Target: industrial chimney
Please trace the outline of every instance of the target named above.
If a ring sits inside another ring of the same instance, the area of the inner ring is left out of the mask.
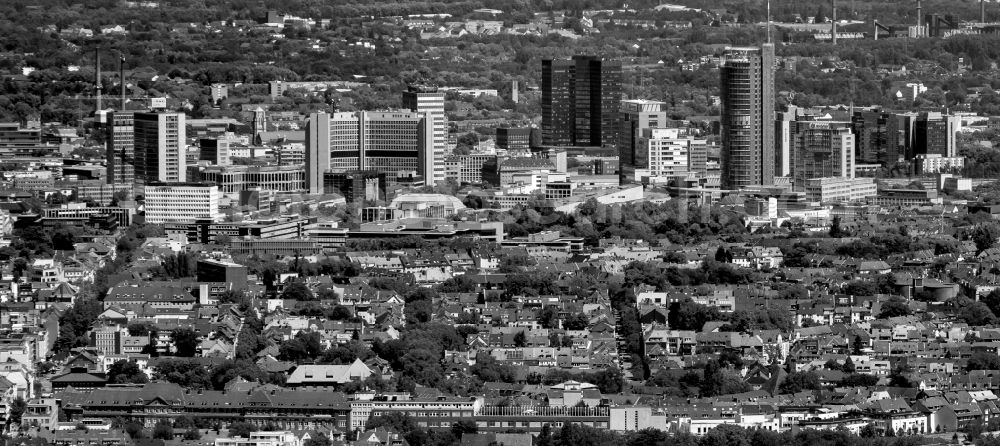
[[[126,89],[124,77],[124,68],[125,60],[124,55],[120,55],[120,67],[119,74],[121,103],[120,106],[120,110],[124,110],[126,101]]]
[[[95,113],[101,111],[102,107],[102,102],[101,104],[102,96],[101,70],[100,53],[100,49],[95,49],[95,87],[96,105],[96,109]]]

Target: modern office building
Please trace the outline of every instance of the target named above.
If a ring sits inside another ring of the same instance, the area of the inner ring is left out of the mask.
[[[19,123],[4,122],[0,124],[0,148],[32,148],[41,145],[41,128],[22,128]]]
[[[221,138],[199,138],[199,161],[208,161],[213,164],[223,166],[230,164],[230,152],[229,148],[230,144],[228,140]]]
[[[795,190],[804,190],[806,179],[834,177],[855,178],[854,164],[855,146],[854,135],[850,129],[850,124],[845,122],[815,121],[793,121],[791,138],[793,158],[793,174]]]
[[[426,182],[431,185],[444,181],[444,163],[448,142],[448,125],[444,109],[445,98],[444,93],[434,88],[419,86],[410,86],[407,91],[403,93],[402,101],[403,107],[412,112],[426,115],[427,121],[421,131],[425,133],[423,136],[429,144],[421,148],[419,155],[419,168],[415,169],[424,177]]]
[[[577,55],[570,60],[542,60],[542,144],[548,146],[599,146],[614,147],[618,142],[618,123],[621,97],[622,69],[620,62],[607,61],[598,57]]]
[[[336,172],[328,172],[324,174],[324,193],[336,193],[342,195],[348,203],[362,203],[366,201],[375,201],[386,198],[387,175],[373,170],[364,171]]]
[[[945,158],[955,157],[956,151],[956,135],[961,129],[961,118],[957,116],[945,115],[934,112],[925,112],[918,115],[915,122],[914,132],[913,157],[924,155],[938,155]]]
[[[225,282],[233,284],[233,289],[245,289],[247,285],[247,280],[248,270],[246,266],[227,261],[211,259],[199,259],[197,262],[197,282]]]
[[[667,119],[664,102],[637,99],[639,100],[621,100],[618,135],[619,139],[618,143],[620,184],[629,184],[636,181],[635,171],[649,168],[647,156],[649,148],[637,141],[643,134],[644,130],[665,127]]]
[[[108,113],[107,117],[106,152],[106,179],[108,185],[118,185],[125,189],[131,189],[134,183],[135,176],[134,163],[134,111],[116,111]]]
[[[307,189],[312,193],[322,193],[324,184],[323,177],[324,172],[345,172],[361,170],[371,170],[392,175],[401,171],[414,171],[425,178],[424,173],[428,166],[423,163],[436,149],[434,114],[425,112],[419,113],[403,111],[391,112],[350,112],[329,114],[315,113],[311,115],[307,124],[307,137],[305,158]],[[444,159],[441,164],[441,178],[444,179]],[[429,173],[434,174],[433,166]]]
[[[808,201],[824,203],[862,201],[877,195],[877,187],[873,178],[852,178],[837,176],[839,177],[811,178],[805,180],[804,190]]]
[[[737,189],[748,186],[773,184],[775,169],[775,158],[774,63],[774,44],[765,44],[760,47],[730,47],[725,50],[720,71],[721,85],[721,137],[722,145],[720,156],[722,189]]]
[[[682,129],[651,128],[653,129],[643,129],[637,144],[646,150],[647,168],[650,176],[659,177],[684,176],[689,172],[689,157],[692,139],[682,135]]]
[[[186,150],[185,115],[181,113],[155,112],[135,112],[134,117],[134,168],[137,190],[143,185],[156,182],[186,182]]]
[[[495,160],[498,156],[489,154],[473,153],[474,154],[452,156],[446,159],[445,163],[447,180],[452,180],[459,184],[477,184],[482,183],[482,169],[483,165],[491,160]]]
[[[177,222],[189,222],[203,219],[214,221],[219,221],[223,218],[219,210],[219,203],[221,195],[217,186],[212,183],[162,182],[147,182],[143,189],[146,222],[157,224]]]
[[[200,182],[211,182],[218,186],[222,195],[237,199],[242,191],[255,190],[263,190],[276,192],[297,193],[305,192],[306,188],[305,179],[305,171],[302,165],[286,166],[254,166],[231,165],[227,166],[193,166],[189,168],[188,175],[191,181]]]
[[[531,135],[532,129],[527,127],[515,128],[500,127],[495,129],[496,133],[496,148],[511,151],[530,151],[531,143]]]

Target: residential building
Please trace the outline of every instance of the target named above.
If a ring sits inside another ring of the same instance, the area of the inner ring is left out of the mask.
[[[606,60],[593,56],[576,55],[570,60],[542,60],[542,144],[548,146],[597,146],[614,147],[618,142],[618,124],[621,97],[622,71],[621,63]]]
[[[965,158],[961,156],[946,157],[939,154],[921,154],[915,156],[914,160],[916,172],[921,173],[943,173],[957,170],[961,170],[965,162]]]
[[[219,210],[220,191],[214,183],[189,183],[149,182],[144,188],[146,222],[158,224],[176,222],[188,222],[204,219],[217,222],[222,220],[222,215]]]
[[[723,56],[723,64],[720,70],[722,111],[721,118],[721,189],[736,189],[748,186],[773,184],[775,163],[774,110],[774,44],[765,44],[760,47],[731,47],[726,49]]]

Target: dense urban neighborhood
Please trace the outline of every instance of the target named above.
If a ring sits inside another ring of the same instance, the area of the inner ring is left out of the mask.
[[[0,440],[4,446],[448,446],[839,446],[1000,445],[1000,4],[982,0],[691,0],[616,2],[609,0],[377,0],[369,2],[302,0],[10,0],[0,3],[0,312]]]

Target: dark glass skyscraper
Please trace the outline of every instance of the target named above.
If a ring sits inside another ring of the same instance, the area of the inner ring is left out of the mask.
[[[721,95],[722,109],[721,116],[722,146],[720,155],[721,161],[721,183],[723,189],[736,189],[748,186],[773,184],[775,167],[774,48],[772,44],[765,44],[761,47],[727,48],[723,56],[724,60],[721,70]]]
[[[622,68],[620,63],[608,61],[592,56],[574,56],[572,60],[542,60],[542,141],[544,145],[567,146],[615,146],[618,141],[618,117],[621,98]]]

